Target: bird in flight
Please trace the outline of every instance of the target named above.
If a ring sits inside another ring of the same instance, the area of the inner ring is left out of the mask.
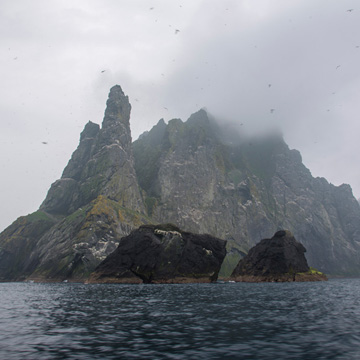
[[[49,144],[47,142],[43,141],[42,144],[46,144],[44,145]]]
[[[177,34],[181,31],[177,29],[176,29],[175,32],[175,34]]]
[[[102,70],[101,73],[103,73],[107,70]]]
[[[270,109],[270,112],[273,113],[274,113],[275,109]]]
[[[347,12],[351,12],[355,9],[348,9]]]

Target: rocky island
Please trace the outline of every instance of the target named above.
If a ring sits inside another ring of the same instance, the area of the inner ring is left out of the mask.
[[[279,282],[302,281],[320,281],[327,280],[327,277],[322,273],[310,268],[304,254],[306,250],[302,244],[296,240],[290,231],[280,230],[270,239],[264,239],[254,246],[245,257],[241,259],[231,275],[231,279],[240,282]]]
[[[131,105],[128,97],[118,84],[110,89],[102,124],[88,122],[81,133],[79,142],[60,178],[52,184],[46,197],[37,211],[20,217],[0,234],[0,281],[71,281],[84,282],[99,264],[117,248],[120,240],[142,225],[172,223],[194,234],[208,233],[217,238],[226,240],[227,253],[220,271],[219,277],[229,277],[241,258],[261,239],[279,229],[289,229],[306,248],[308,263],[331,276],[360,276],[360,207],[349,185],[334,186],[322,178],[314,178],[302,162],[300,152],[288,147],[280,133],[259,137],[249,137],[238,128],[227,127],[202,108],[185,120],[173,119],[166,122],[162,119],[151,129],[132,141],[130,125]]]
[[[183,231],[174,225],[170,224],[162,224],[158,225],[144,225],[140,227],[121,239],[118,248],[101,263],[90,276],[88,283],[188,283],[215,282],[226,254],[226,241],[219,239],[207,234],[195,234]]]

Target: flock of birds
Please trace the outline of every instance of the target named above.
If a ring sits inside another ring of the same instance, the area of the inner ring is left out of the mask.
[[[348,9],[345,11],[350,13],[354,11],[353,7],[349,9]],[[270,114],[274,114],[275,110],[276,109],[272,108],[270,110]],[[175,29],[174,33],[175,33],[176,36],[180,31],[179,29]],[[273,84],[269,83],[267,88],[271,88]],[[102,74],[106,72],[106,69],[101,70],[101,72]],[[42,144],[47,145],[48,143],[49,142],[43,141]],[[336,68],[336,70],[340,68],[341,66],[342,65],[337,65]],[[155,9],[154,7],[150,7],[149,10],[151,11]],[[163,108],[168,111],[168,108],[164,106]],[[357,45],[356,48],[360,48],[360,45]],[[14,60],[17,60],[17,57],[15,57]],[[136,99],[134,100],[138,101],[140,100]],[[239,124],[242,126],[243,124],[244,123]],[[164,74],[160,74],[163,76],[164,76]],[[327,111],[330,111],[328,108]],[[182,7],[182,5],[179,6]],[[228,10],[227,8],[226,10]],[[170,24],[169,26],[171,26]]]

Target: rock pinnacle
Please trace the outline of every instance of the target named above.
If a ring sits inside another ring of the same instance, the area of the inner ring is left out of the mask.
[[[119,85],[114,85],[110,90],[106,106],[105,115],[103,121],[102,127],[105,128],[112,125],[117,122],[121,122],[125,125],[129,125],[131,106],[129,102],[128,96],[126,96]]]

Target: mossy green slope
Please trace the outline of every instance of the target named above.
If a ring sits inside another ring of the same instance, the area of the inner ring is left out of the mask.
[[[40,258],[39,263],[36,269],[29,278],[38,281],[60,281],[64,280],[75,281],[84,281],[87,277],[101,261],[113,251],[115,250],[121,237],[127,235],[132,229],[149,222],[149,220],[146,216],[131,209],[124,208],[116,201],[108,199],[104,196],[100,195],[87,206],[78,210],[64,219],[44,235],[38,244],[39,251],[34,256]]]

